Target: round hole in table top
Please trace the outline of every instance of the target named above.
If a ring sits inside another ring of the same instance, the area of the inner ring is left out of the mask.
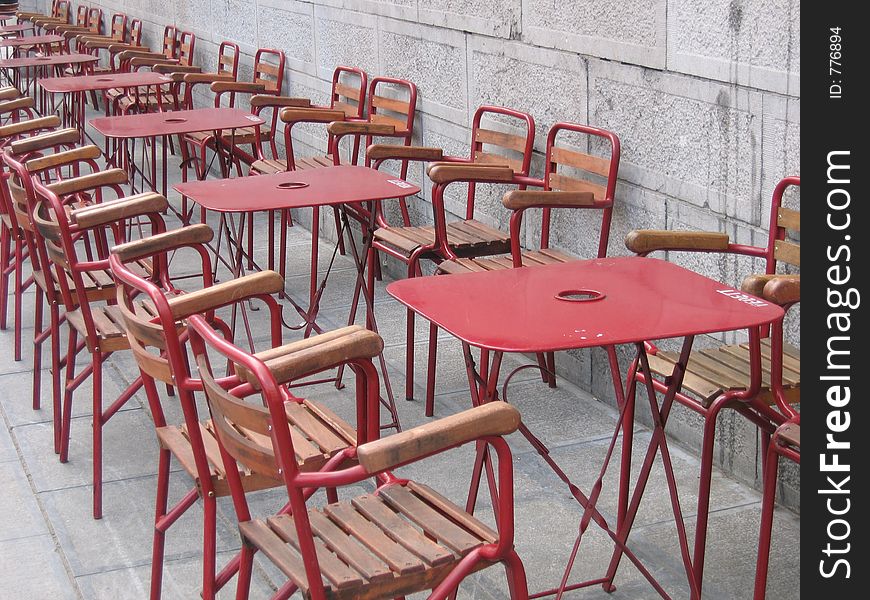
[[[36,60],[41,61],[46,61],[51,60],[51,57],[45,56],[41,56],[43,57],[36,57]]]
[[[170,123],[182,123],[187,122],[187,118],[173,117],[165,119],[165,122]]]
[[[555,294],[556,299],[571,302],[588,302],[600,300],[605,298],[605,294],[599,291],[586,289],[567,289],[559,292]]]
[[[105,78],[99,78],[95,81],[102,82],[109,82],[113,81],[113,78],[107,77]]]
[[[282,189],[299,189],[304,188],[309,186],[309,184],[305,182],[284,182],[276,185],[277,188]]]

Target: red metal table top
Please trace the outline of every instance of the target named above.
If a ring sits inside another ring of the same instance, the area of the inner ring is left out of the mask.
[[[52,66],[77,64],[97,62],[99,58],[90,54],[73,53],[69,54],[54,54],[46,56],[30,56],[7,59],[0,59],[0,68],[24,68],[44,66]]]
[[[46,34],[48,35],[30,36],[8,39],[0,41],[0,47],[20,46],[27,45],[47,44],[65,41],[63,37],[55,34]]]
[[[386,290],[399,301],[460,339],[476,347],[508,352],[541,352],[611,345],[743,329],[775,321],[784,314],[780,307],[749,296],[713,280],[668,262],[656,258],[615,257],[554,265],[475,273],[413,278],[390,283]],[[600,299],[577,302],[557,298],[556,294],[570,290],[590,290],[604,294]]]
[[[45,91],[53,93],[72,93],[119,88],[127,88],[163,84],[171,82],[171,78],[161,74],[148,71],[138,72],[90,75],[68,77],[40,78],[39,83]]]
[[[239,108],[212,108],[177,111],[149,113],[97,118],[90,120],[90,124],[104,136],[114,138],[134,138],[173,135],[223,129],[227,130],[264,124],[263,120],[247,111]]]
[[[174,189],[203,207],[213,211],[228,212],[255,211],[333,205],[355,202],[405,197],[419,192],[421,188],[397,178],[393,175],[362,166],[341,165],[306,170],[238,178],[197,181],[174,185]],[[291,184],[308,184],[297,187]]]
[[[0,27],[0,34],[5,33],[15,33],[33,29],[34,25],[30,23],[16,23],[18,24],[8,25]]]

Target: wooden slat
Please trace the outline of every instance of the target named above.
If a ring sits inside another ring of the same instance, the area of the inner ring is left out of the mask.
[[[696,373],[691,371],[684,374],[682,386],[683,388],[692,392],[704,400],[704,404],[706,405],[723,391],[721,387],[715,383],[702,377]],[[652,372],[664,377],[669,377],[672,375],[674,364],[672,357],[667,356],[667,353],[660,352],[657,354],[648,356],[649,364]]]
[[[393,577],[390,568],[365,548],[352,539],[325,515],[318,510],[310,510],[309,515],[309,520],[314,534],[324,541],[328,549],[335,553],[340,559],[358,572],[371,583],[387,580]]]
[[[523,169],[523,164],[521,159],[513,159],[496,154],[480,151],[475,151],[474,156],[474,162],[485,164],[489,164],[507,166],[516,172],[521,173]]]
[[[524,153],[526,148],[527,138],[523,136],[512,134],[481,128],[476,130],[475,142],[494,145],[504,148],[508,148],[520,153]]]
[[[172,455],[175,456],[182,467],[191,477],[198,480],[198,474],[192,449],[189,440],[182,432],[180,428],[173,426],[162,427],[157,429],[157,435],[163,447],[171,451]],[[213,470],[212,475],[217,474]]]
[[[800,211],[790,209],[783,207],[778,208],[777,225],[786,229],[796,231],[800,231]]]
[[[108,317],[104,308],[94,308],[91,312],[91,316],[96,330],[99,337],[105,339],[123,337],[126,335],[124,330]]]
[[[744,369],[748,374],[750,371],[750,353],[748,347],[733,345],[726,345],[713,349],[709,349],[702,352],[719,360],[726,362],[736,369]],[[800,383],[800,375],[783,365],[783,372],[782,376],[784,385],[792,386]],[[766,376],[770,372],[772,367],[770,359],[762,354],[762,368]],[[731,358],[723,358],[719,356],[713,356],[714,354],[719,355],[725,355]]]
[[[265,62],[259,62],[255,67],[255,72],[262,73],[276,77],[280,74],[280,70],[278,66]]]
[[[386,115],[376,113],[371,115],[370,116],[370,122],[378,124],[385,124],[393,126],[396,133],[403,133],[407,131],[407,121]]]
[[[323,541],[315,536],[314,540],[320,571],[334,589],[339,589],[363,585],[363,579],[361,575],[345,564],[327,548]],[[268,517],[267,522],[272,530],[276,532],[278,536],[299,552],[299,540],[292,517],[284,516]]]
[[[352,445],[356,445],[357,436],[355,430],[347,423],[328,408],[309,400],[304,400],[303,403],[309,411],[342,436]]]
[[[219,59],[219,63],[226,66],[231,67],[234,63],[234,57],[231,55],[221,55]]]
[[[359,103],[361,95],[361,90],[357,87],[350,86],[339,82],[334,84],[334,92],[341,96],[352,99]]]
[[[299,465],[306,471],[316,469],[318,464],[323,465],[329,457],[316,446],[300,431],[291,425],[289,428],[296,458]]]
[[[425,485],[410,481],[406,487],[412,491],[430,505],[436,508],[464,528],[488,543],[496,543],[499,535],[493,530],[457,506],[439,493]]]
[[[403,519],[395,512],[386,506],[381,500],[374,496],[366,494],[352,499],[353,506],[370,521],[378,526],[384,534],[430,565],[447,564],[454,560],[453,554],[445,548],[441,547]]]
[[[551,150],[551,160],[556,163],[577,168],[582,170],[600,175],[608,178],[610,170],[610,160],[594,156],[581,152],[554,146]]]
[[[481,540],[446,518],[412,494],[401,485],[396,484],[381,488],[379,493],[392,507],[400,512],[410,520],[422,528],[425,532],[458,554],[464,555],[482,544]]]
[[[215,473],[221,478],[225,478],[225,471],[218,444],[211,430],[213,426],[209,421],[207,425],[202,422],[198,423],[199,431],[203,444],[207,458],[210,464],[210,468],[214,469]],[[182,428],[185,434],[189,435],[187,426],[183,424]]]
[[[378,228],[374,234],[375,238],[393,246],[408,254],[410,254],[420,246],[419,243],[405,236],[402,228]]]
[[[558,173],[550,173],[548,178],[550,189],[556,190],[588,192],[592,192],[596,201],[600,202],[606,200],[606,188],[600,185],[577,179]]]
[[[290,421],[321,448],[324,453],[331,455],[344,448],[348,445],[346,441],[342,439],[313,416],[302,406],[294,402],[289,402],[285,404],[285,411]]]
[[[748,385],[751,378],[751,371],[748,356],[741,356],[732,354],[720,348],[712,348],[693,353],[693,357],[702,356],[731,370],[743,374]],[[770,365],[769,361],[763,361],[762,366],[762,382],[761,384],[763,388],[770,388]]]
[[[372,95],[371,99],[372,107],[379,108],[402,114],[409,115],[411,108],[409,100],[400,100],[377,95]]]
[[[717,361],[711,359],[698,352],[693,352],[690,356],[688,366],[688,370],[692,371],[723,386],[726,389],[742,389],[749,387],[749,374],[732,368]]]
[[[333,109],[342,111],[346,116],[350,117],[354,117],[360,115],[359,107],[351,105],[351,104],[339,101],[333,102]]]
[[[480,222],[472,219],[463,222],[468,226],[473,228],[479,232],[481,236],[490,241],[496,241],[500,242],[511,239],[510,238],[509,234]]]
[[[777,240],[775,243],[775,247],[774,256],[776,260],[785,262],[796,266],[800,266],[800,246],[794,243],[782,240]]]
[[[244,538],[261,551],[288,577],[298,586],[301,593],[307,596],[309,589],[308,581],[301,558],[297,555],[260,519],[239,523],[240,532]]]
[[[785,367],[796,373],[800,373],[800,350],[788,344],[783,344],[783,363]],[[763,339],[761,345],[762,355],[769,359],[771,355],[771,347],[769,339]],[[748,351],[748,344],[741,344],[741,346]]]
[[[388,565],[392,571],[400,575],[422,571],[427,567],[420,559],[388,536],[378,527],[363,516],[346,503],[328,504],[324,509],[331,519],[348,535],[352,535],[382,561]],[[441,560],[448,562],[452,559],[452,555],[443,553]]]
[[[475,234],[470,234],[463,230],[460,222],[447,223],[447,234],[448,240],[451,246],[480,246],[485,244],[485,241]]]

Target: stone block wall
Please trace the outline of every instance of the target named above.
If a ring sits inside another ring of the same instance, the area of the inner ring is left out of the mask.
[[[226,38],[241,45],[248,71],[257,46],[280,47],[288,56],[284,93],[326,99],[333,69],[342,64],[362,67],[372,76],[379,74],[410,79],[420,87],[415,143],[443,147],[450,153],[466,154],[472,114],[484,102],[532,112],[537,124],[536,150],[542,152],[548,127],[558,121],[575,121],[609,129],[620,135],[623,150],[610,254],[625,254],[623,235],[635,227],[722,230],[741,243],[765,244],[771,191],[780,177],[800,173],[800,0],[315,0],[91,0],[109,12],[122,11],[146,21],[145,40],[155,47],[167,22],[197,33],[197,64],[213,67],[218,44]],[[721,438],[720,462],[742,479],[756,481],[756,443],[751,434],[735,425]],[[759,265],[750,260],[710,255],[676,255],[669,258],[734,286]],[[561,214],[554,224],[554,245],[588,257],[596,221],[583,214]],[[559,360],[564,374],[609,400],[612,395],[601,358],[582,354]],[[479,203],[481,220],[505,227],[508,215],[499,202],[502,189],[483,194]],[[322,132],[300,127],[300,152],[324,150]],[[409,177],[427,190],[412,212],[429,218],[427,182],[422,168],[412,168]],[[687,418],[685,427],[675,427],[675,434],[690,447],[699,446],[698,424]],[[799,317],[789,323],[789,340],[799,346]],[[451,193],[449,207],[458,212],[462,206],[462,193]],[[534,161],[539,175],[543,164],[540,156]],[[48,5],[48,0],[31,0],[30,4]]]

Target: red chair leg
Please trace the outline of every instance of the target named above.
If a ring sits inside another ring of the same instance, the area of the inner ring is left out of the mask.
[[[60,453],[62,436],[62,401],[61,372],[62,368],[60,354],[60,320],[59,307],[55,304],[49,304],[50,316],[50,330],[49,334],[50,342],[53,420],[54,440],[54,453]]]
[[[216,561],[216,500],[213,496],[211,497],[203,495],[204,518],[203,523],[203,581],[202,596],[203,600],[214,600],[216,592],[215,585]]]
[[[41,404],[40,390],[42,361],[40,336],[42,336],[43,307],[43,294],[42,289],[36,286],[34,306],[34,333],[32,395],[32,406],[33,410],[40,410]]]
[[[245,542],[243,542],[241,553],[241,557],[237,583],[236,600],[247,600],[249,596],[254,554],[254,549]]]
[[[425,409],[425,414],[428,418],[434,416],[434,398],[435,392],[437,360],[438,334],[438,327],[434,323],[430,323],[429,333],[427,385]]]
[[[8,300],[10,267],[11,249],[11,239],[10,230],[3,225],[0,225],[0,329],[6,330],[7,326],[7,322]]]
[[[71,384],[75,376],[75,364],[77,345],[77,333],[71,328],[69,332],[68,347],[66,357],[66,371],[63,389],[61,432],[61,441],[59,454],[61,463],[66,463],[68,459],[72,404],[72,393]]]
[[[405,370],[406,376],[406,383],[405,381],[406,391],[405,396],[407,401],[413,401],[414,397],[414,375],[415,353],[414,343],[415,335],[415,312],[408,308],[407,314],[406,349],[406,366]]]
[[[754,600],[765,600],[769,561],[769,557],[774,511],[778,466],[778,455],[776,451],[776,442],[770,445],[766,455],[765,462],[761,517],[754,595]]]
[[[165,542],[165,531],[160,523],[167,513],[168,503],[168,493],[171,453],[162,447],[159,452],[157,482],[155,521],[152,552],[152,563],[150,593],[150,600],[159,600],[161,595]]]
[[[511,600],[527,600],[529,596],[527,582],[523,564],[515,550],[511,550],[504,558],[504,562],[510,596]]]
[[[96,351],[92,353],[92,383],[93,423],[92,440],[93,446],[92,451],[93,459],[93,519],[102,519],[102,431],[103,427],[102,392],[102,369],[103,357],[101,352]]]

